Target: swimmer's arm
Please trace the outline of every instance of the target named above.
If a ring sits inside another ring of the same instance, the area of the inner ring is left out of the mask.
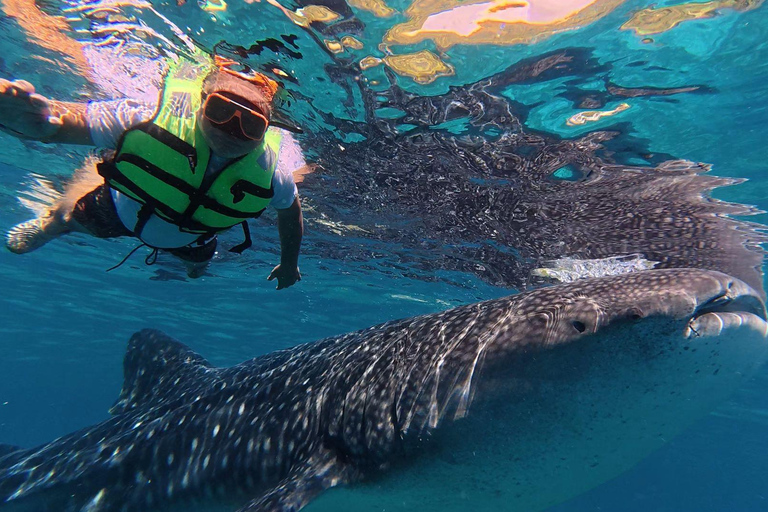
[[[297,267],[301,243],[303,236],[303,216],[299,197],[297,195],[290,208],[284,209],[276,209],[278,227],[281,243],[281,264],[293,267]]]
[[[277,222],[281,245],[281,263],[275,267],[268,277],[268,280],[278,279],[277,289],[287,288],[302,279],[297,265],[303,233],[303,216],[298,194],[289,208],[281,209],[276,209],[278,218]]]

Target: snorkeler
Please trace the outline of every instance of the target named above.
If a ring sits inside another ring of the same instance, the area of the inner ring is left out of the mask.
[[[278,281],[277,289],[287,288],[301,279],[298,262],[303,226],[301,205],[291,171],[303,164],[297,144],[287,131],[275,128],[270,121],[278,84],[261,73],[235,71],[230,61],[217,58],[216,65],[201,71],[200,66],[183,60],[170,66],[158,106],[129,99],[82,104],[53,101],[38,94],[29,82],[0,80],[0,130],[20,138],[51,142],[92,145],[115,149],[89,161],[78,171],[61,198],[39,217],[17,225],[8,232],[6,245],[13,253],[27,253],[68,232],[84,232],[100,238],[133,236],[154,250],[164,250],[186,261],[189,277],[200,276],[216,251],[217,234],[241,223],[246,241],[231,250],[240,252],[251,244],[246,219],[258,217],[269,204],[276,209],[282,257],[267,278]]]

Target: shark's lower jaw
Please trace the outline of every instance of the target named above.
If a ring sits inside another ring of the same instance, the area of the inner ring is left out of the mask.
[[[708,336],[719,336],[727,330],[746,327],[768,337],[768,327],[766,311],[762,301],[752,289],[742,283],[732,283],[724,293],[711,299],[698,307],[684,330],[684,337],[689,338]]]
[[[720,336],[726,330],[744,327],[751,329],[759,333],[763,336],[768,336],[768,323],[762,318],[754,313],[744,312],[708,312],[692,318],[688,323],[684,331],[684,337],[690,338]]]

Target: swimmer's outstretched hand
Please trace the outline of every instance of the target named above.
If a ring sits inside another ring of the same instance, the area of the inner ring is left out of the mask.
[[[36,93],[33,85],[23,80],[11,81],[0,79],[0,130],[22,139],[47,140],[53,137],[61,128],[64,123],[61,117],[53,113],[50,101],[45,97]]]

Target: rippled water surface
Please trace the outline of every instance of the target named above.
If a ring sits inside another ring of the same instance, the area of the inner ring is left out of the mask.
[[[280,256],[273,211],[251,223],[255,246],[241,255],[220,251],[205,277],[191,281],[178,263],[165,256],[149,267],[138,254],[114,272],[105,273],[135,246],[130,240],[97,240],[73,234],[24,257],[0,250],[0,442],[31,446],[106,418],[122,382],[122,357],[129,334],[143,327],[156,327],[187,343],[216,365],[229,365],[262,353],[383,322],[504,295],[549,282],[564,258],[600,259],[629,256],[660,267],[693,266],[728,271],[760,289],[763,285],[764,210],[768,210],[768,8],[759,0],[714,0],[709,2],[592,0],[510,2],[438,0],[212,1],[187,2],[3,0],[0,22],[0,76],[31,81],[43,95],[69,101],[156,97],[166,56],[184,54],[195,44],[273,74],[290,94],[281,112],[306,132],[299,139],[311,167],[298,184],[305,208],[306,231],[300,264],[303,281],[279,293],[265,278]],[[553,510],[568,512],[602,510],[768,510],[768,369],[764,369],[727,403],[626,474]],[[20,202],[36,173],[57,183],[73,172],[89,149],[20,141],[0,134],[0,227],[3,231],[33,215]],[[225,248],[240,242],[238,233],[223,235]]]

